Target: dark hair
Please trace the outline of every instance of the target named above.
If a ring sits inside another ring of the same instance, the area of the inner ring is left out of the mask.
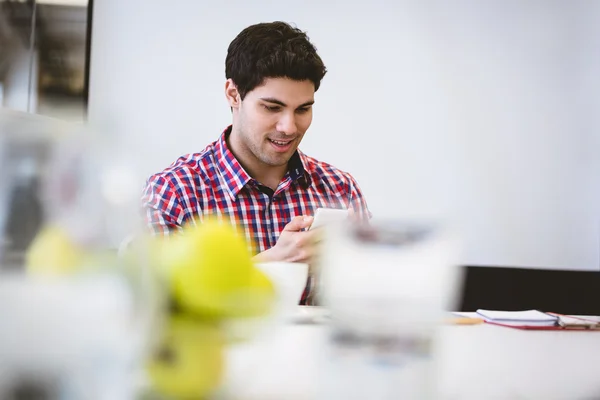
[[[225,74],[227,79],[232,79],[236,85],[242,101],[247,93],[263,83],[266,78],[286,77],[298,81],[311,80],[317,92],[323,77],[327,71],[315,47],[310,41],[306,33],[284,22],[277,21],[269,23],[261,23],[250,26],[241,31],[229,45],[225,65]]]

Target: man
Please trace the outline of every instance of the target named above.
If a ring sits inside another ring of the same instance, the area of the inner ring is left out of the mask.
[[[156,234],[168,234],[173,231],[179,231],[184,224],[214,214],[228,218],[243,230],[257,261],[311,262],[317,232],[306,230],[311,225],[313,212],[319,207],[351,209],[354,216],[363,219],[371,218],[367,205],[353,176],[303,153],[297,148],[311,123],[314,97],[326,72],[325,66],[305,33],[282,22],[256,24],[246,28],[231,42],[226,58],[225,96],[231,108],[233,121],[218,139],[201,152],[181,157],[165,170],[150,177],[144,190],[143,201],[148,225]],[[304,303],[309,291],[310,283],[303,298]]]

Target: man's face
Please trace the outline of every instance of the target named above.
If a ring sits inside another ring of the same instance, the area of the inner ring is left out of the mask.
[[[263,165],[274,166],[286,165],[296,150],[312,121],[312,105],[314,101],[314,84],[310,81],[296,81],[286,78],[267,78],[263,84],[250,91],[234,110],[234,127],[238,136],[234,139],[245,157],[251,157]]]

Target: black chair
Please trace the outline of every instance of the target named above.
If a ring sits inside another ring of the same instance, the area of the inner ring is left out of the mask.
[[[474,311],[481,309],[501,310],[512,311],[533,309],[564,314],[587,315],[600,315],[600,271],[579,271],[493,267],[465,266],[462,296],[459,300],[459,311]]]

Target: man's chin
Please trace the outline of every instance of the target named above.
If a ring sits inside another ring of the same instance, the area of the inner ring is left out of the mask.
[[[282,160],[270,160],[272,161],[268,164],[274,167],[278,167],[287,166],[289,161],[289,158]]]
[[[283,154],[282,155],[265,157],[262,158],[263,163],[273,167],[279,167],[287,165],[291,157],[291,155]]]
[[[279,166],[286,165],[292,157],[296,150],[296,147],[286,152],[281,152],[281,153],[270,151],[265,151],[261,160],[265,163],[272,166]]]

